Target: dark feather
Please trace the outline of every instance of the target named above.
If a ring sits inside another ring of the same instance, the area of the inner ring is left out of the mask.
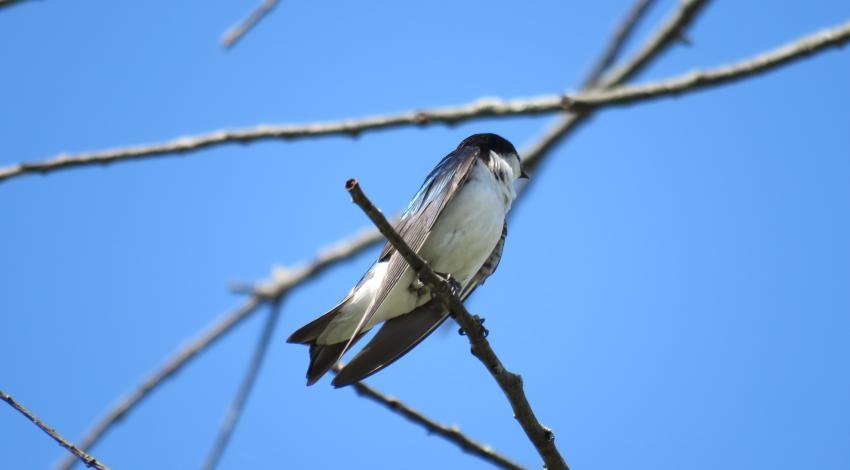
[[[309,345],[310,363],[306,374],[308,386],[313,384],[321,378],[337,361],[343,353],[346,343],[344,342],[328,345],[320,345],[312,341]],[[353,339],[352,344],[356,343],[363,335],[362,333]]]
[[[449,316],[440,302],[434,299],[408,313],[386,321],[382,327],[372,339],[337,375],[331,383],[336,387],[342,387],[359,381],[375,373],[394,362],[423,340],[441,324]]]
[[[425,237],[448,201],[454,194],[454,190],[461,186],[467,177],[476,158],[482,155],[477,147],[468,147],[463,149],[458,149],[449,154],[438,163],[426,177],[422,185],[406,209],[398,223],[394,228],[414,251],[415,236]],[[379,261],[386,261],[395,250],[391,243],[386,242],[379,256]],[[449,195],[444,189],[451,184],[455,185]],[[417,223],[423,221],[428,222],[427,227]],[[424,234],[416,230],[420,229]]]
[[[335,317],[349,299],[350,295],[325,314],[305,325],[290,335],[287,341],[288,343],[309,344],[313,343]]]

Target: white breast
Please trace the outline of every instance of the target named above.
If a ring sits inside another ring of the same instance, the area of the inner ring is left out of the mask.
[[[467,182],[444,210],[434,227],[421,252],[422,256],[429,261],[434,270],[443,273],[449,273],[463,284],[477,271],[489,256],[501,236],[504,220],[513,198],[513,190],[510,183],[505,184],[497,180],[483,162],[479,160],[475,164]]]

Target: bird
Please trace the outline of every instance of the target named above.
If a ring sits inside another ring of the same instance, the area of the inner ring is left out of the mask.
[[[462,301],[494,272],[500,261],[507,231],[506,216],[516,196],[514,181],[527,177],[516,149],[509,141],[492,132],[470,135],[439,162],[428,175],[394,227],[404,241],[438,273],[454,285]],[[341,387],[358,382],[393,363],[433,332],[449,316],[443,304],[429,292],[401,255],[387,241],[377,260],[343,299],[326,313],[292,333],[286,342],[309,345],[309,363],[306,375],[308,386],[314,384],[343,357],[347,350],[377,324],[383,322],[382,327],[362,350],[338,372],[332,381],[332,386]]]

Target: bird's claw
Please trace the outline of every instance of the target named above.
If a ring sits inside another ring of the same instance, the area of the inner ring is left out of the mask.
[[[415,294],[420,297],[425,295],[428,293],[428,289],[420,279],[415,278],[411,284],[408,288],[409,291]]]
[[[459,294],[461,290],[461,286],[460,282],[455,279],[450,273],[441,273],[437,272],[436,274],[443,279],[443,281],[447,283],[451,294],[455,296]]]
[[[479,329],[479,333],[483,338],[487,338],[489,334],[489,330],[485,327],[483,325],[486,319],[476,315],[472,317],[477,324]],[[466,333],[462,326],[458,330],[458,334],[462,336],[466,336]]]
[[[476,321],[478,325],[480,334],[483,338],[487,338],[489,334],[489,330],[485,327],[484,328],[484,323],[486,319],[481,317],[475,316],[474,318]]]

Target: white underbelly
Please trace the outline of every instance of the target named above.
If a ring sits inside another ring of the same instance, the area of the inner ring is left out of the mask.
[[[423,258],[429,261],[434,270],[441,273],[449,273],[462,284],[466,283],[472,275],[476,273],[492,252],[501,236],[507,207],[504,192],[486,167],[478,162],[464,186],[444,210],[431,232],[421,251]]]

